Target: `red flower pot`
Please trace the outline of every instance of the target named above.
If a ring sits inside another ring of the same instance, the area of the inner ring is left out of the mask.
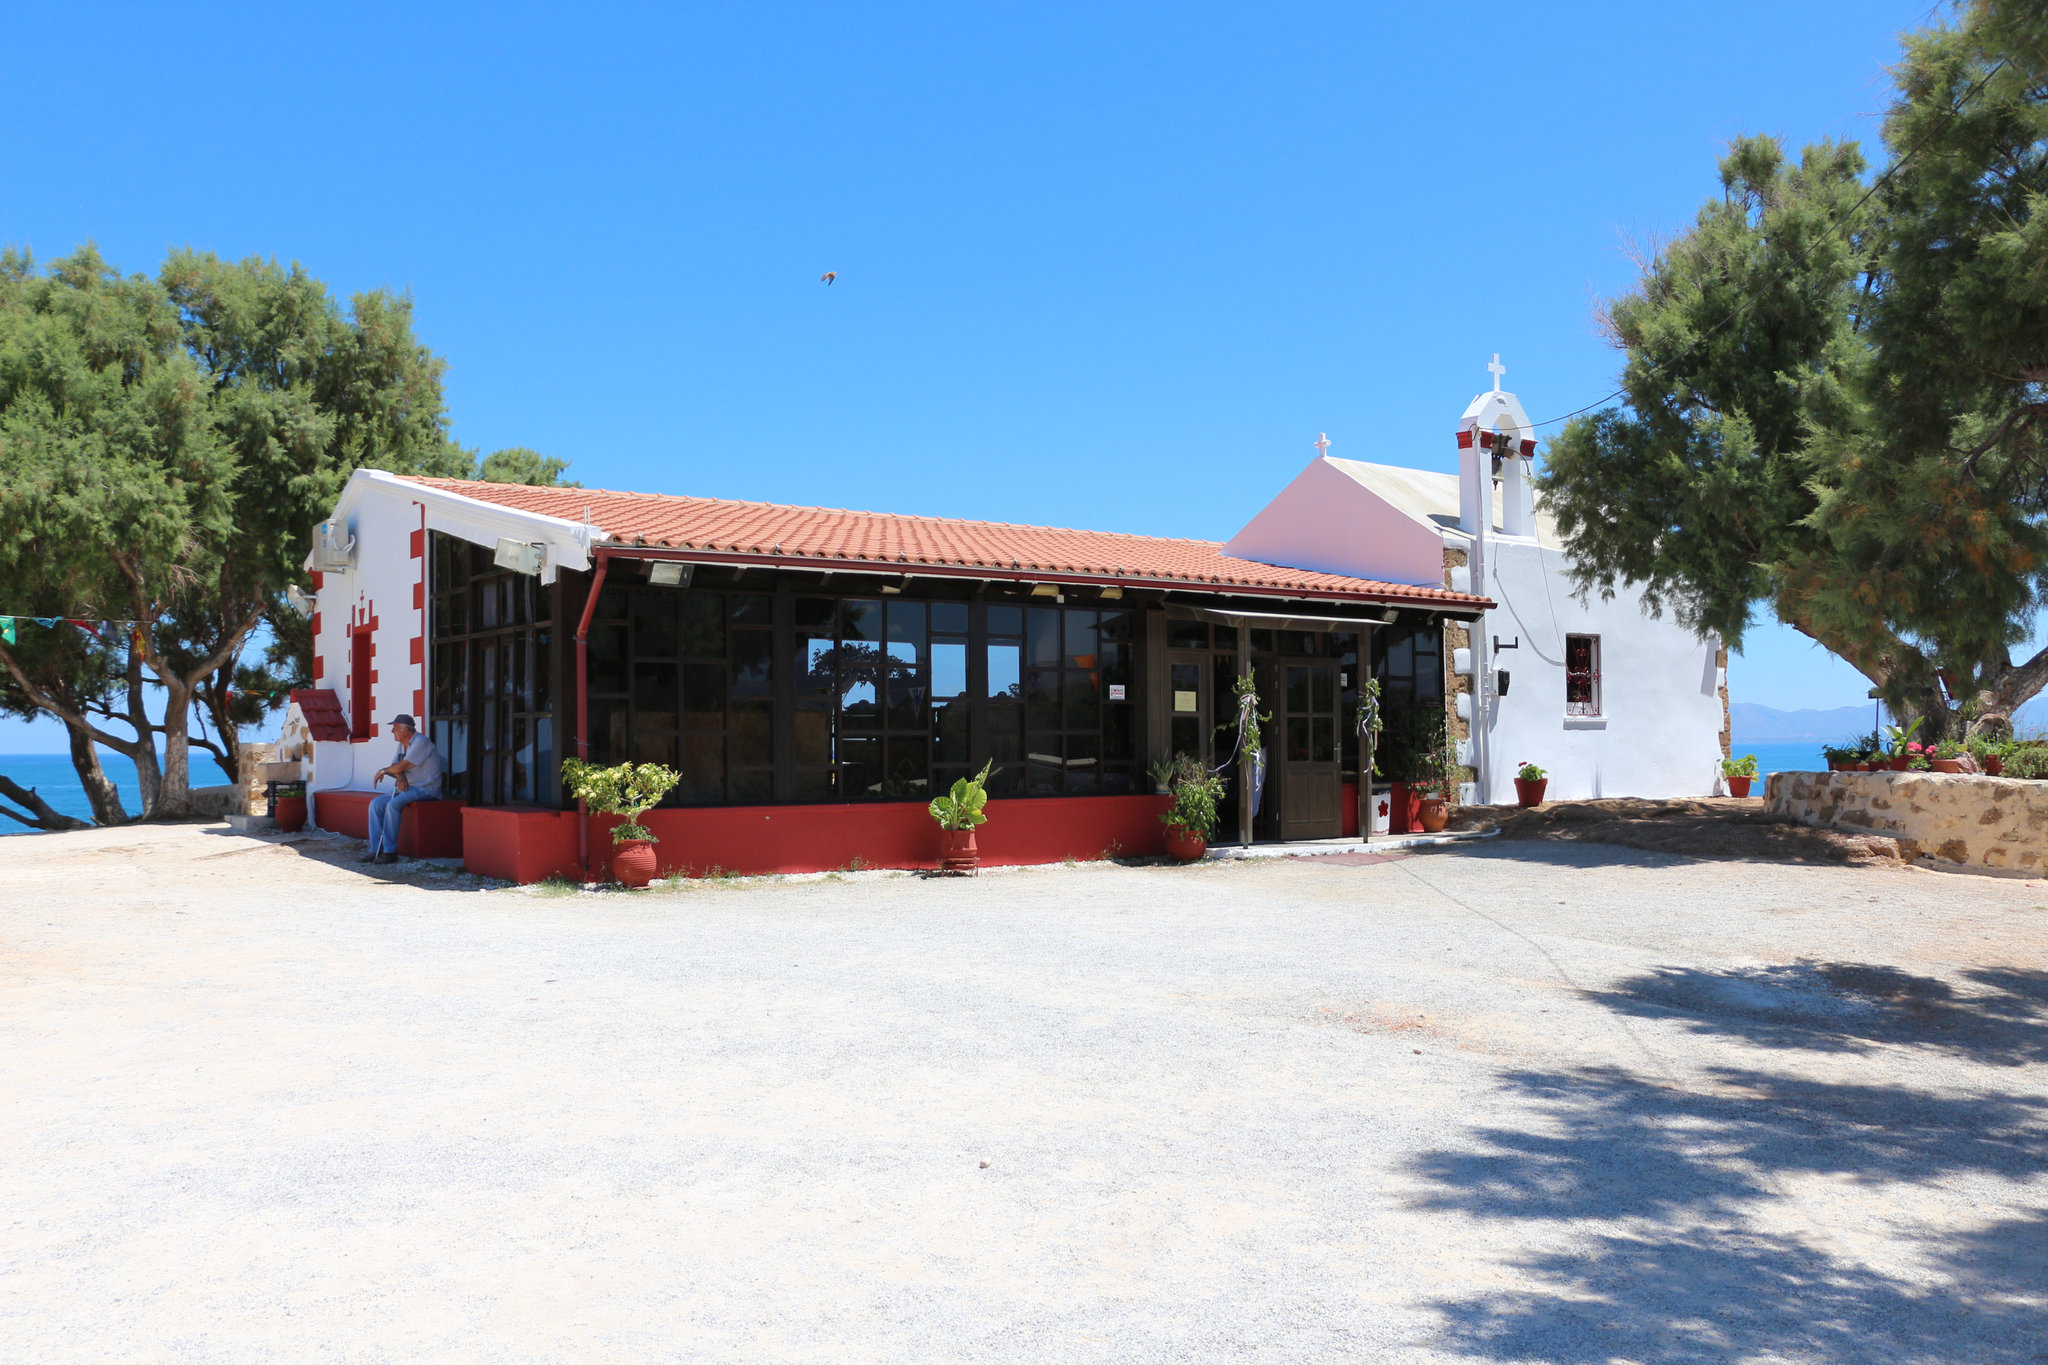
[[[295,797],[277,797],[274,804],[275,816],[279,829],[286,833],[296,833],[304,827],[308,813],[308,804],[305,796]]]
[[[650,884],[657,874],[658,866],[653,844],[644,840],[627,840],[616,844],[611,859],[612,876],[623,886],[634,889],[643,888]]]
[[[1890,771],[1909,771],[1911,764],[1911,755],[1901,754],[1890,759],[1889,766]]]
[[[1419,801],[1420,792],[1411,790],[1404,782],[1396,781],[1390,784],[1388,832],[1393,835],[1420,832],[1416,809]]]
[[[1180,862],[1187,863],[1201,859],[1207,850],[1206,837],[1200,833],[1175,826],[1168,826],[1165,831],[1165,846],[1169,856]]]
[[[1852,766],[1841,760],[1831,758],[1826,760],[1827,764],[1827,771],[1834,772],[1853,770]]]
[[[1960,773],[1961,767],[1959,760],[1951,758],[1935,758],[1931,760],[1932,770],[1941,773]]]
[[[1738,798],[1746,798],[1749,794],[1753,779],[1746,776],[1727,776],[1725,779],[1729,788],[1730,796]]]
[[[2001,756],[1992,755],[1985,758],[1980,762],[1985,774],[1991,776],[2002,776],[2003,761]]]
[[[1526,780],[1517,777],[1514,781],[1518,805],[1522,807],[1536,807],[1543,802],[1548,779]]]
[[[1418,817],[1423,831],[1432,834],[1441,832],[1449,822],[1449,803],[1441,797],[1428,796],[1421,799],[1418,806]]]
[[[942,830],[940,832],[940,870],[948,874],[971,875],[978,869],[978,849],[974,830]]]

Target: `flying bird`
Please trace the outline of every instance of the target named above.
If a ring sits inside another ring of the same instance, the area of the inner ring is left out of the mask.
[[[833,284],[836,279],[837,271],[827,271],[820,277],[822,282],[829,286]]]

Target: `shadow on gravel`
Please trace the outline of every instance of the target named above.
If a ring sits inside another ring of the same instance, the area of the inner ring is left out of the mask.
[[[1916,1248],[1928,1273],[1910,1281],[1837,1256],[1785,1229],[1777,1177],[1805,1173],[1907,1185],[1964,1174],[2026,1179],[2048,1170],[2048,1103],[2029,1098],[1936,1096],[1898,1087],[1838,1085],[1728,1069],[1715,1072],[1706,1092],[1684,1092],[1608,1069],[1514,1073],[1503,1080],[1535,1109],[1525,1125],[1476,1132],[1481,1151],[1427,1154],[1417,1165],[1434,1189],[1423,1206],[1522,1225],[1551,1221],[1583,1249],[1533,1253],[1516,1266],[1541,1287],[1475,1294],[1439,1302],[1442,1347],[1476,1359],[1574,1362],[1787,1359],[1844,1365],[1899,1361],[2040,1362],[2048,1329],[2048,1218],[2036,1212],[1941,1237]]]
[[[1725,971],[1665,967],[1621,982],[1613,991],[1589,992],[1587,997],[1627,1015],[1677,1020],[1692,1032],[1737,1037],[1757,1045],[1824,1051],[1862,1051],[1878,1043],[1932,1048],[1990,1065],[2019,1066],[2048,1062],[2048,971],[1986,968],[1961,973],[1971,988],[1960,990],[1937,978],[1917,976],[1883,965],[1805,962]]]

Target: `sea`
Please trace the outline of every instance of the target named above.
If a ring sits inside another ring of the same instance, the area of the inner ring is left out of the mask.
[[[1762,742],[1745,744],[1739,737],[1732,740],[1731,751],[1736,758],[1753,753],[1758,758],[1760,776],[1779,771],[1825,771],[1826,763],[1820,742]]]
[[[90,804],[67,754],[0,754],[0,773],[23,787],[33,788],[55,811],[89,821],[93,818]],[[140,812],[140,789],[132,763],[116,754],[101,752],[103,768],[114,783],[130,816]],[[230,780],[210,754],[197,750],[190,754],[190,782],[194,787],[226,784]],[[37,832],[10,820],[0,819],[0,834]],[[12,803],[0,798],[0,803],[12,808]]]

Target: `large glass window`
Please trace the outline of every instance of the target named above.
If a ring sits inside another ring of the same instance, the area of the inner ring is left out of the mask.
[[[483,805],[556,804],[559,788],[553,709],[556,660],[553,621],[554,590],[533,577],[496,568],[490,550],[437,532],[430,534],[429,575],[428,733],[443,757],[445,795]]]

